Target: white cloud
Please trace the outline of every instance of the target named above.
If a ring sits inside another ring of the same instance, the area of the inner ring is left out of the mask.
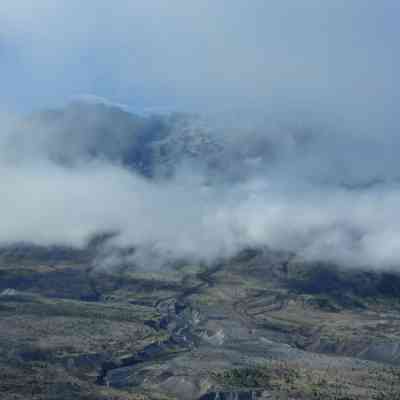
[[[265,178],[226,186],[207,187],[179,178],[164,183],[148,181],[120,167],[105,163],[91,163],[68,169],[47,162],[16,166],[2,164],[2,174],[0,206],[0,242],[27,241],[43,245],[60,244],[83,246],[91,234],[112,230],[120,232],[113,244],[121,246],[138,246],[142,264],[145,259],[149,268],[160,262],[160,258],[191,258],[208,261],[235,254],[239,250],[248,246],[264,246],[296,252],[306,259],[338,262],[348,266],[361,265],[375,267],[396,268],[399,264],[400,218],[397,212],[400,199],[400,188],[396,187],[359,192],[305,186],[299,191],[283,190],[272,181],[266,185]]]
[[[243,246],[268,245],[299,251],[304,257],[331,259],[345,263],[393,267],[399,264],[398,186],[386,183],[366,190],[345,190],[332,187],[344,177],[351,182],[398,178],[398,73],[400,61],[398,54],[398,2],[387,0],[374,3],[358,0],[327,3],[311,0],[300,2],[255,0],[251,3],[235,0],[190,2],[181,0],[115,1],[98,1],[3,0],[0,5],[1,106],[30,109],[63,101],[80,92],[121,99],[123,103],[146,106],[159,104],[212,111],[230,108],[256,108],[280,113],[296,123],[299,110],[305,110],[330,127],[328,135],[318,134],[300,155],[293,150],[292,135],[285,136],[285,128],[277,129],[278,159],[272,171],[259,169],[244,182],[207,188],[188,179],[193,172],[189,170],[169,182],[151,183],[119,166],[103,160],[92,163],[82,160],[71,168],[65,168],[48,160],[48,145],[73,153],[92,138],[54,138],[50,132],[29,131],[26,137],[18,139],[12,155],[6,145],[1,145],[0,241],[28,240],[42,244],[65,243],[81,245],[92,232],[111,229],[120,230],[119,243],[136,244],[163,252],[209,259],[230,254]],[[263,144],[266,129],[233,130],[231,125],[227,131],[242,137],[241,146],[252,140],[255,147]],[[2,117],[1,130],[7,133],[9,124]],[[257,167],[257,158],[248,161]],[[15,163],[20,155],[25,161]]]

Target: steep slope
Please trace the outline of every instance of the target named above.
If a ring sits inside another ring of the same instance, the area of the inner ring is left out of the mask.
[[[153,115],[138,115],[110,105],[74,102],[64,108],[39,112],[21,121],[11,137],[9,145],[17,157],[24,157],[24,152],[29,155],[37,153],[59,163],[70,165],[84,161],[97,160],[104,160],[121,164],[148,177],[156,175],[167,175],[172,173],[175,167],[185,160],[195,160],[210,163],[221,149],[215,137],[214,138],[197,116],[183,114]]]

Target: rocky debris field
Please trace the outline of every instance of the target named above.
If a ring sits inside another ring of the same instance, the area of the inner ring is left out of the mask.
[[[308,264],[288,254],[254,250],[245,251],[230,260],[222,260],[214,265],[195,265],[180,263],[161,270],[147,272],[130,266],[106,271],[97,268],[90,252],[55,249],[2,249],[0,258],[0,398],[6,400],[33,399],[37,400],[96,399],[106,400],[153,399],[367,399],[385,400],[400,399],[400,277],[394,274],[340,269],[332,265]]]

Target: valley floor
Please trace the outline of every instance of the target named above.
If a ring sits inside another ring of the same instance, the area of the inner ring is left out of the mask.
[[[357,271],[344,272],[330,266],[308,265],[285,254],[256,251],[247,251],[230,260],[211,266],[180,264],[162,271],[145,272],[127,268],[107,272],[96,269],[85,253],[70,257],[47,258],[42,255],[23,253],[2,254],[0,269],[0,398],[6,400],[46,400],[211,399],[366,399],[385,400],[400,399],[400,303],[396,291],[398,277]]]

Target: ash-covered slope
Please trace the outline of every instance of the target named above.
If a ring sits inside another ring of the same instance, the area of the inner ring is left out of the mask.
[[[185,113],[153,114],[136,114],[119,107],[108,104],[76,101],[62,108],[37,112],[19,121],[11,133],[5,146],[7,157],[16,160],[35,157],[40,159],[44,158],[66,166],[89,161],[100,160],[120,164],[147,177],[167,177],[173,175],[182,164],[187,164],[214,178],[234,180],[245,178],[264,171],[272,165],[285,163],[291,157],[303,156],[312,150],[312,144],[318,137],[315,127],[296,122],[285,126],[278,121],[266,116],[220,114],[207,116]]]
[[[223,182],[258,176],[276,177],[285,181],[310,181],[318,184],[341,185],[347,189],[360,189],[398,180],[396,156],[393,151],[394,142],[378,141],[372,136],[352,132],[335,122],[319,121],[309,115],[285,114],[271,112],[237,112],[206,115],[173,112],[162,114],[134,113],[113,104],[75,101],[62,108],[37,112],[19,121],[3,145],[4,157],[14,160],[44,158],[66,166],[96,160],[120,164],[147,177],[170,177],[184,164],[196,169],[210,178],[216,178]],[[377,156],[378,152],[384,160],[384,164]]]
[[[9,145],[14,151],[16,156],[32,155],[44,156],[54,162],[69,165],[94,160],[103,160],[120,164],[148,177],[171,174],[176,166],[185,160],[195,160],[209,166],[213,160],[217,160],[222,146],[217,137],[210,132],[197,116],[185,114],[151,115],[142,115],[134,114],[115,106],[82,102],[74,102],[64,108],[39,112],[34,114],[20,122],[10,137]]]

